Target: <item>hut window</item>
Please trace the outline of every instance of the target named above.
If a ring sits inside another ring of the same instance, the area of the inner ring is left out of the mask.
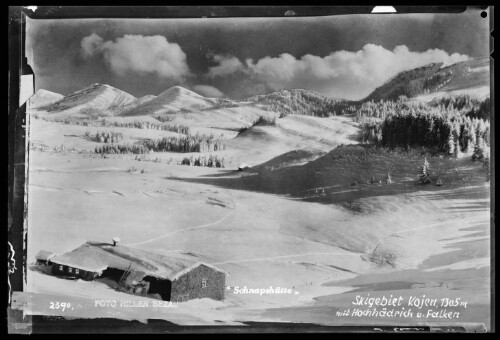
[[[61,271],[63,271],[63,267],[61,264],[59,267],[60,272]]]
[[[68,269],[69,274],[70,273],[72,273],[72,269],[70,266]]]
[[[79,269],[75,269],[75,274],[79,274]]]
[[[201,284],[202,288],[206,288],[207,286],[207,279],[205,278],[203,278],[201,282]]]

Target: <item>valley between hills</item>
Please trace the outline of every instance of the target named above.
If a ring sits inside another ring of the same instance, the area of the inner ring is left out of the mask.
[[[107,241],[118,235],[124,245],[162,253],[189,252],[228,272],[226,296],[223,301],[203,299],[179,303],[178,308],[76,308],[61,314],[66,317],[115,318],[130,320],[164,319],[180,325],[230,325],[248,322],[304,322],[325,325],[365,325],[368,319],[337,314],[351,307],[357,295],[396,296],[458,297],[468,302],[457,320],[444,320],[449,323],[484,322],[488,328],[490,292],[490,228],[489,119],[489,71],[487,59],[460,63],[444,68],[434,65],[400,74],[373,92],[364,102],[334,100],[306,90],[286,89],[271,94],[239,99],[207,98],[177,85],[159,94],[138,98],[106,84],[95,84],[66,96],[39,89],[28,102],[28,264],[41,249],[63,254],[89,240]],[[104,282],[61,279],[28,269],[26,292],[30,293],[31,314],[43,313],[49,300],[69,301],[76,306],[92,306],[95,300],[155,301],[152,297],[141,297],[118,292]],[[424,141],[399,142],[398,128],[391,130],[383,122],[405,111],[410,116],[422,113],[433,125],[444,124],[436,137],[431,127]],[[292,289],[292,294],[236,294],[235,286],[253,288],[282,287]],[[395,318],[369,318],[374,325],[394,324],[415,325],[415,319]],[[422,325],[443,324],[443,320],[425,316],[417,321]],[[458,124],[459,134],[453,136],[453,124]],[[427,162],[424,178],[421,167]]]

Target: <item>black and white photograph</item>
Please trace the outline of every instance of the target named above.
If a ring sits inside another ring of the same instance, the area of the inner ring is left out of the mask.
[[[279,8],[280,16],[219,16],[216,11],[205,17],[115,17],[38,18],[36,6],[27,6],[22,41],[25,60],[32,72],[28,82],[21,82],[18,107],[25,109],[23,132],[25,175],[18,234],[24,241],[24,262],[9,266],[9,273],[23,271],[22,290],[9,287],[10,333],[38,333],[34,326],[26,326],[26,318],[68,326],[40,327],[38,332],[94,333],[92,326],[72,327],[78,322],[99,323],[99,330],[112,334],[114,321],[141,332],[286,332],[356,330],[376,330],[482,332],[493,332],[494,205],[493,60],[490,56],[493,7],[465,7],[459,11],[399,11],[389,6],[367,13],[301,15],[300,9]]]

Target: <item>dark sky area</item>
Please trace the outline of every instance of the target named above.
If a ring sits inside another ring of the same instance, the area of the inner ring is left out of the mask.
[[[65,95],[95,83],[106,83],[139,97],[148,94],[156,95],[175,85],[181,85],[207,96],[224,96],[236,98],[273,91],[282,88],[307,88],[334,98],[358,99],[367,95],[376,87],[399,72],[433,62],[449,64],[470,58],[487,57],[489,53],[488,19],[481,18],[479,10],[470,10],[460,14],[423,14],[355,15],[307,18],[161,19],[97,19],[29,20],[27,36],[28,59],[35,73],[37,90],[41,88]]]

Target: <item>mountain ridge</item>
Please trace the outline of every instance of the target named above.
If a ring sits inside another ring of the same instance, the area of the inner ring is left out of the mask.
[[[89,108],[100,110],[106,110],[127,105],[135,101],[137,98],[126,92],[106,84],[96,83],[82,89],[74,92],[51,104],[43,108],[50,112],[72,112]]]
[[[254,105],[262,109],[279,113],[281,117],[292,114],[326,117],[350,113],[360,104],[370,101],[395,100],[402,96],[409,98],[420,98],[424,101],[429,102],[438,98],[472,90],[473,94],[483,97],[489,96],[489,58],[477,58],[445,66],[441,63],[433,63],[399,73],[388,80],[363,99],[356,101],[327,97],[313,90],[293,88],[286,88],[266,94],[252,96],[237,100],[208,98],[181,86],[173,86],[157,95],[147,95],[139,98],[106,84],[97,83],[65,96],[41,89],[31,99],[34,108],[51,112],[64,112],[75,113],[84,109],[108,111],[106,114],[122,116],[137,116],[169,114],[179,112],[183,113],[231,107]]]
[[[180,86],[173,86],[162,92],[154,98],[129,110],[126,110],[121,114],[125,116],[146,115],[155,115],[169,113],[179,111],[186,111],[206,109],[212,107],[216,104],[215,100],[202,96],[195,92]]]
[[[244,100],[268,106],[270,110],[277,112],[282,116],[289,114],[307,115],[321,117],[328,117],[337,115],[345,105],[349,105],[350,101],[342,99],[333,99],[325,96],[315,91],[306,89],[281,89],[281,90],[266,94],[253,96],[245,98]]]
[[[396,100],[401,96],[412,98],[420,96],[433,94],[442,95],[452,94],[461,90],[465,90],[482,88],[486,88],[490,86],[489,81],[489,58],[475,58],[445,66],[441,63],[433,63],[409,70],[401,72],[389,79],[382,85],[378,87],[360,102],[387,100]]]

